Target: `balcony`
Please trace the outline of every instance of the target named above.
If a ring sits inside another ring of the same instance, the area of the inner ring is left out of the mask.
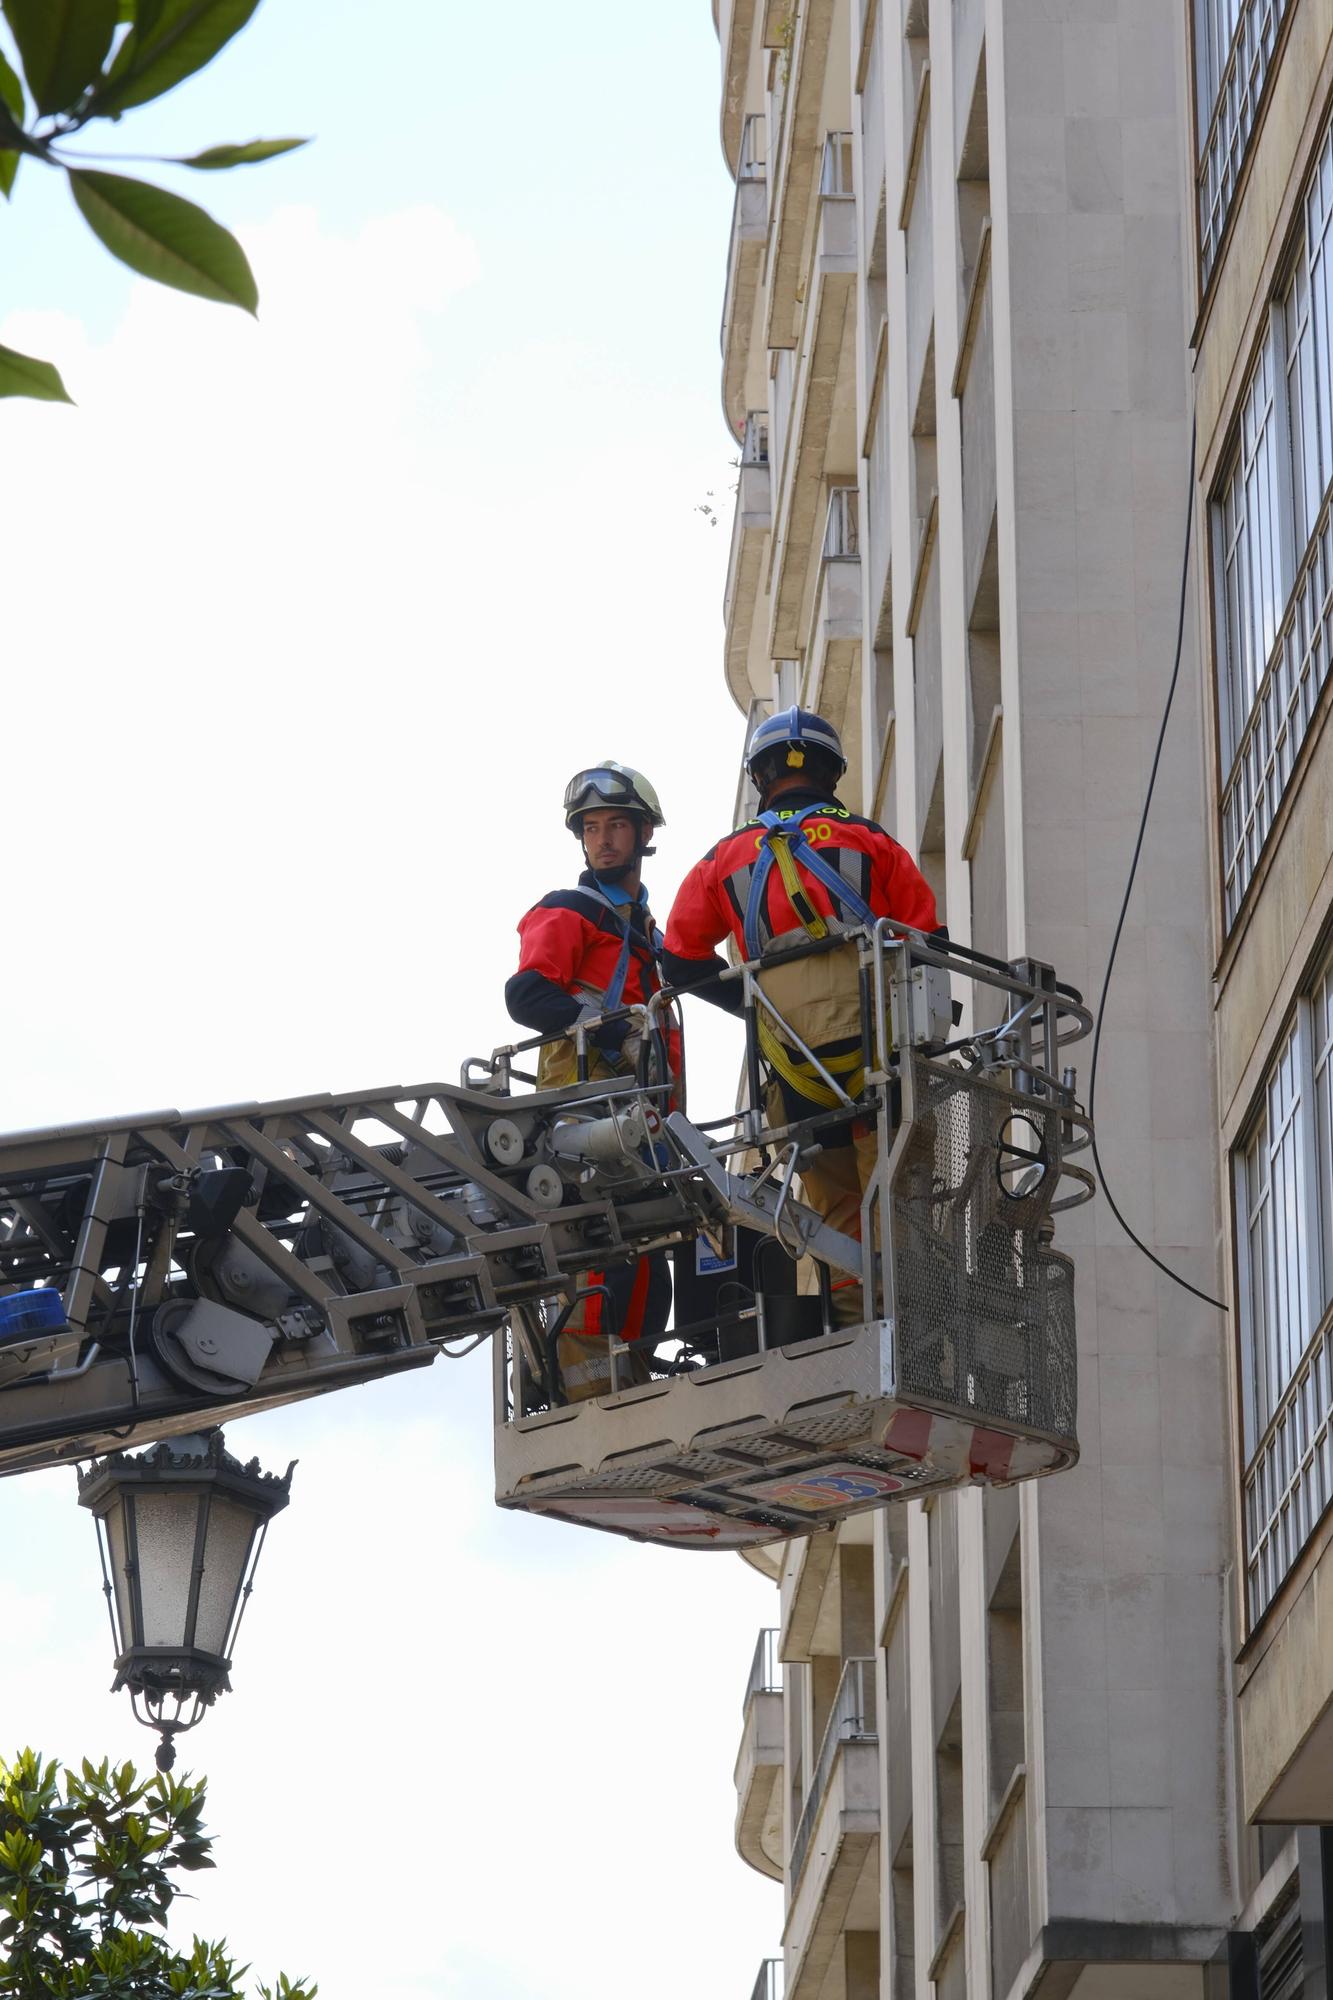
[[[721,51],[722,90],[721,105],[721,139],[724,156],[733,175],[738,174],[744,116],[744,105],[757,0],[721,0],[715,8]]]
[[[742,432],[746,401],[746,380],[755,327],[756,308],[761,286],[767,231],[767,173],[764,157],[764,119],[762,114],[751,114],[744,123],[730,237],[721,336],[723,367],[722,396],[725,416],[734,435]]]
[[[767,1627],[759,1635],[743,1701],[744,1730],[734,1772],[737,1793],[736,1846],[742,1858],[759,1872],[780,1882],[783,1875],[783,1815],[782,1780],[784,1751],[782,1678],[777,1653],[777,1631]]]
[[[817,2000],[841,1935],[848,1929],[876,1930],[879,1926],[878,1844],[879,1820],[878,1748],[874,1660],[855,1657],[844,1665],[794,1835],[789,1866],[789,1907],[784,1943],[793,1969],[786,2000]]]
[[[794,13],[794,38],[789,56],[778,154],[774,162],[773,232],[769,255],[769,293],[766,344],[770,349],[795,347],[799,336],[800,300],[810,210],[823,160],[821,122],[831,34],[836,11],[835,0],[805,0]]]
[[[963,451],[964,559],[964,602],[970,616],[975,604],[995,517],[997,490],[993,307],[990,277],[990,228],[984,226],[965,313],[958,361],[954,377],[954,393],[960,402]]]
[[[844,735],[844,750],[848,748],[848,735],[859,736],[859,713],[852,712],[855,672],[860,650],[862,620],[859,518],[859,492],[856,486],[835,486],[830,490],[810,641],[806,654],[809,670],[808,701]]]
[[[1026,1960],[1033,1940],[1029,1888],[1028,1829],[1025,1767],[1019,1764],[1012,1773],[983,1844],[983,1856],[988,1878],[992,1991],[1006,1995]]]
[[[724,600],[724,653],[727,684],[738,706],[746,713],[755,695],[767,695],[768,660],[765,654],[762,664],[766,684],[760,688],[751,681],[749,666],[755,607],[762,575],[764,550],[771,527],[771,496],[767,412],[754,410],[746,415]]]
[[[790,1540],[786,1545],[784,1569],[780,1581],[784,1620],[779,1635],[779,1657],[784,1661],[800,1662],[810,1659],[813,1639],[834,1565],[838,1537],[830,1533]],[[779,706],[783,705],[784,695],[779,693]]]
[[[751,2000],[784,2000],[784,1961],[779,1958],[769,1958],[762,1962],[751,1996]]]
[[[818,551],[818,516],[824,497],[830,435],[836,413],[843,416],[852,411],[855,393],[855,335],[853,303],[856,277],[855,202],[848,193],[821,194],[803,345],[795,384],[789,437],[780,471],[782,516],[773,591],[773,620],[769,648],[771,657],[795,657],[802,639],[813,563]],[[826,168],[831,181],[840,178],[841,135],[828,135],[835,161]]]

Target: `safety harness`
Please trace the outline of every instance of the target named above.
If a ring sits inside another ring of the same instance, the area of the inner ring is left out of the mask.
[[[759,853],[751,874],[743,925],[744,950],[748,959],[758,958],[762,951],[761,927],[769,878],[775,863],[784,889],[805,932],[814,941],[830,936],[830,922],[816,909],[802,885],[797,863],[827,890],[836,907],[844,908],[859,924],[874,923],[872,909],[839,872],[822,859],[803,830],[805,820],[828,810],[826,804],[813,804],[785,822],[775,810],[759,813],[757,823],[764,828]],[[757,1033],[760,1051],[773,1070],[802,1098],[823,1108],[836,1108],[842,1101],[810,1062],[799,1061],[775,1033],[762,1009],[757,1014]],[[848,1095],[856,1099],[864,1088],[865,1071],[861,1049],[821,1057],[822,1067],[840,1082]]]
[[[618,885],[609,885],[610,892],[600,884],[581,881],[578,892],[597,901],[610,911],[621,937],[621,948],[617,962],[603,997],[602,1011],[612,1012],[621,1005],[628,976],[634,938],[630,917],[621,913],[631,907],[638,907],[647,912],[647,891],[641,886],[636,897],[623,890],[618,897],[614,892]],[[663,946],[663,935],[650,918],[645,927],[644,940],[652,956],[652,969],[656,986],[661,986],[657,968]]]

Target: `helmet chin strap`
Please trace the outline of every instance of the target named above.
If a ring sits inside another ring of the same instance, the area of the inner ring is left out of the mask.
[[[598,880],[611,883],[622,883],[627,877],[638,872],[640,857],[636,855],[633,859],[610,868],[593,869]],[[592,864],[589,860],[588,866],[592,868]],[[585,847],[585,860],[587,860]]]

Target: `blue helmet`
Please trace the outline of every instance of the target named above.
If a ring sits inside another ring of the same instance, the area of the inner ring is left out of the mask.
[[[847,764],[838,734],[831,724],[816,713],[793,706],[761,721],[753,731],[746,752],[746,770],[753,778],[756,762],[774,749],[787,748],[787,767],[794,771],[804,766],[806,751],[819,751],[836,762],[838,778],[846,770]]]

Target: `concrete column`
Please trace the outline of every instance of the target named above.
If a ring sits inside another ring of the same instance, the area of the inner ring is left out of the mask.
[[[908,1575],[910,1630],[910,1672],[912,1727],[912,1798],[913,1878],[916,2000],[932,2000],[928,1970],[939,1928],[935,1769],[936,1722],[932,1690],[929,1531],[924,1502],[912,1501],[910,1507]]]
[[[906,240],[897,223],[903,192],[906,136],[904,113],[906,56],[897,8],[889,9],[882,67],[884,78],[887,236],[886,247],[886,286],[890,329],[885,387],[892,443],[891,512],[892,625],[897,825],[891,830],[916,853],[918,819],[913,644],[906,630],[915,542],[911,512],[910,455],[910,404],[905,333],[907,310]]]
[[[965,945],[972,941],[970,866],[962,848],[969,810],[970,771],[968,758],[967,615],[964,540],[961,408],[952,391],[960,338],[958,222],[952,0],[930,0],[931,101],[929,142],[932,150],[932,207],[935,350],[936,463],[939,515],[936,561],[939,566],[946,892],[950,936]]]

